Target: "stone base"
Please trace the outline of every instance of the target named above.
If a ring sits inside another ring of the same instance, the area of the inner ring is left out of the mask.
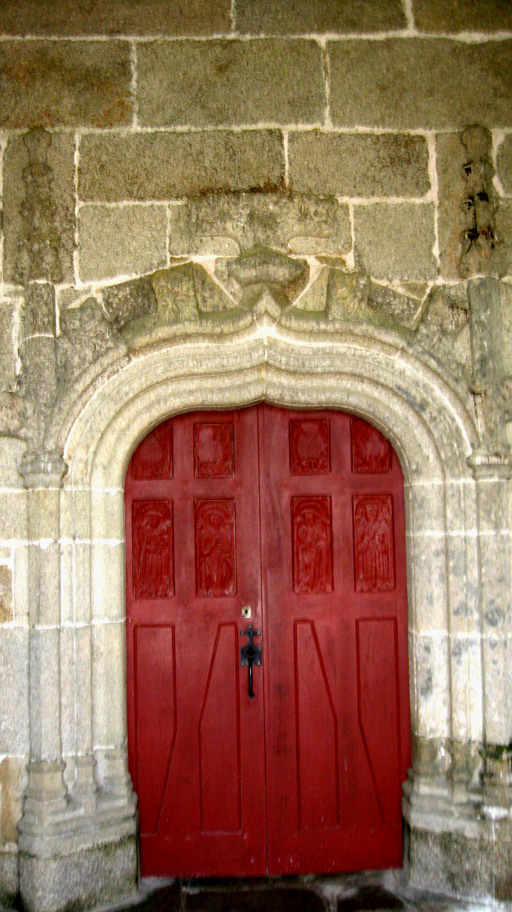
[[[0,852],[0,907],[8,907],[15,907],[19,892],[19,882],[18,853]]]
[[[85,909],[117,902],[132,896],[137,891],[138,865],[137,841],[135,836],[130,836],[118,842],[106,844],[78,851],[69,855],[56,857],[36,857],[20,853],[20,889],[23,907],[28,912],[59,912],[63,910]]]
[[[506,825],[492,835],[492,830],[476,839],[459,832],[439,832],[414,828],[406,824],[405,842],[410,885],[471,900],[499,901],[512,909],[512,844],[510,828]]]

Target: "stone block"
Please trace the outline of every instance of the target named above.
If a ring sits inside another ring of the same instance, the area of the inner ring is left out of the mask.
[[[448,631],[448,600],[446,566],[446,541],[444,536],[440,537],[433,535],[421,535],[417,536],[413,534],[408,537],[413,555],[414,573],[413,577],[415,590],[422,598],[417,600],[414,628],[419,633],[430,634],[435,630]]]
[[[506,200],[502,199],[495,216],[496,222],[496,227],[497,245],[494,252],[492,260],[494,274],[501,276],[512,276],[512,200]]]
[[[0,491],[0,516],[2,516],[2,522],[0,532],[3,541],[19,540],[26,541],[28,536],[27,521],[28,516],[27,503],[27,492],[21,489],[18,491],[12,491],[4,490]]]
[[[458,741],[481,741],[483,737],[482,724],[483,703],[482,698],[482,680],[481,639],[475,635],[470,638],[466,636],[452,638],[450,646],[451,691],[452,695],[452,738]]]
[[[75,682],[77,702],[80,708],[76,716],[76,743],[75,750],[82,755],[92,751],[92,699],[91,676],[92,656],[91,627],[76,627],[75,633],[76,659],[73,670]]]
[[[414,677],[415,683],[415,692],[414,701],[417,707],[417,716],[416,731],[421,737],[432,738],[448,737],[450,730],[450,685],[448,673],[449,664],[448,657],[448,636],[415,635],[410,643],[411,657],[415,667]]]
[[[0,565],[0,624],[13,621],[13,589],[12,570],[7,565]]]
[[[53,134],[37,128],[22,136],[11,136],[7,145],[4,158],[4,267],[6,280],[23,284],[32,279],[46,279],[56,282],[73,281],[73,253],[75,222],[74,177],[74,138],[68,134]],[[48,324],[36,319],[37,308],[28,306],[35,319],[27,324],[26,333],[51,331]],[[45,293],[36,287],[30,293],[32,299]]]
[[[125,623],[113,622],[115,623],[95,623],[92,628],[93,677],[93,728],[95,749],[106,747],[123,747],[126,738],[125,723],[125,635]]]
[[[0,851],[0,903],[6,908],[15,908],[19,893],[19,882],[18,855],[17,851]]]
[[[74,594],[74,603],[75,621],[78,623],[89,623],[91,619],[91,585],[90,581],[91,573],[91,547],[89,543],[76,543],[74,546],[74,576],[73,580]]]
[[[0,703],[2,710],[0,725],[0,754],[23,755],[29,750],[28,666],[28,630],[21,628],[4,628],[0,629]]]
[[[210,193],[245,191],[282,191],[284,180],[284,155],[282,134],[277,131],[252,131],[244,132],[214,131],[183,134],[177,133],[148,133],[119,136],[101,134],[84,136],[81,143],[79,189],[80,199],[103,201],[136,200],[167,200]]]
[[[372,0],[338,0],[334,3],[330,0],[296,0],[292,3],[277,3],[272,0],[237,0],[235,9],[236,31],[253,35],[264,34],[295,34],[319,32],[338,33],[342,34],[354,32],[361,33],[397,29],[405,27],[406,21],[400,0],[381,0],[377,3]]]
[[[0,488],[6,488],[21,489],[23,486],[23,480],[18,470],[26,445],[23,441],[8,437],[0,437]]]
[[[216,0],[213,4],[208,0],[187,0],[186,4],[177,0],[145,0],[141,3],[130,0],[117,0],[106,9],[102,0],[61,0],[57,3],[52,0],[3,0],[0,6],[0,33],[6,35],[58,36],[131,35],[137,36],[156,35],[202,35],[217,34],[231,31],[230,0]]]
[[[417,204],[401,203],[395,204],[379,203],[366,206],[354,206],[354,219],[355,248],[363,269],[377,279],[416,281],[436,278],[437,266],[433,253],[434,237],[434,209],[432,204]]]
[[[13,583],[14,605],[14,618],[17,623],[25,625],[29,623],[30,609],[29,586],[29,572],[28,568],[29,552],[29,545],[20,545],[13,550]]]
[[[25,287],[25,298],[23,312],[22,330],[24,338],[39,334],[55,335],[56,328],[55,309],[55,292],[52,284],[31,282]]]
[[[512,78],[512,40],[466,43],[451,40],[411,38],[364,42],[358,41],[329,42],[328,47],[331,66],[331,117],[336,126],[375,126],[400,130],[420,128],[441,130],[462,129],[469,122],[481,122],[493,127],[506,127],[512,125],[512,108],[510,104],[510,86]]]
[[[432,2],[432,0],[413,0],[413,12],[415,24],[420,31],[453,33],[474,31],[483,32],[508,31],[512,30],[512,7],[509,0],[473,0],[469,3],[462,3],[458,0],[445,0],[441,3]]]
[[[411,886],[417,887],[475,901],[480,898],[488,902],[490,898],[508,903],[512,894],[512,845],[509,831],[506,827],[502,833],[494,828],[486,832],[483,826],[481,838],[471,838],[460,831],[411,828],[409,835],[409,878]]]
[[[0,72],[2,76],[2,110],[0,116],[0,126],[5,129],[10,128],[21,129],[34,126],[77,126],[108,127],[129,124],[132,118],[130,49],[129,42],[117,41],[106,42],[98,41],[7,41],[0,46]]]
[[[326,101],[321,49],[316,42],[306,40],[264,39],[252,42],[234,40],[158,42],[141,44],[138,49],[138,116],[140,123],[149,126],[179,125],[210,126],[268,123],[322,123]]]
[[[143,206],[132,205],[119,208],[106,208],[99,206],[85,206],[80,210],[79,223],[79,245],[80,277],[82,281],[98,281],[119,276],[150,272],[166,264],[166,210],[164,206]]]
[[[3,758],[0,764],[0,793],[1,797],[0,810],[0,848],[8,847],[12,850],[17,843],[18,839],[17,825],[21,817],[23,792],[26,784],[26,759],[21,757]],[[2,883],[1,868],[0,869],[0,884]],[[0,887],[0,903],[2,895]]]
[[[59,623],[60,617],[60,545],[56,543],[40,546],[30,544],[29,549],[29,592],[31,619],[33,623],[50,625]]]
[[[0,389],[10,391],[14,391],[16,384],[16,354],[14,341],[15,322],[17,314],[17,310],[16,306],[9,302],[0,302]]]
[[[118,842],[102,844],[75,852],[51,857],[38,857],[25,854],[20,861],[20,887],[24,908],[29,912],[59,912],[63,909],[84,909],[117,903],[134,897],[137,891],[137,871],[138,865],[137,842],[135,836],[128,836]]]
[[[497,173],[505,193],[512,194],[512,135],[507,135],[503,140],[499,147],[497,157]],[[509,6],[511,12],[512,14],[512,6]]]
[[[395,134],[326,134],[315,132],[302,132],[289,134],[290,185],[294,191],[357,197],[387,196],[400,197],[421,197],[428,191],[430,186],[428,174],[428,148],[424,137]]]
[[[30,744],[33,759],[54,761],[61,756],[61,737],[59,715],[60,687],[60,630],[55,626],[43,628],[34,628],[30,630],[30,658],[29,673],[31,716]]]
[[[116,598],[114,593],[124,592],[125,573],[124,542],[116,544],[92,542],[92,596],[93,618],[100,620],[123,620],[125,608],[123,601]]]
[[[124,494],[122,490],[115,491],[94,489],[91,494],[92,534],[93,539],[106,539],[124,541],[125,533],[125,519]]]
[[[488,744],[504,745],[509,744],[512,738],[512,718],[510,704],[510,695],[512,686],[511,641],[510,636],[483,637],[482,645],[484,690],[483,699],[485,737]]]

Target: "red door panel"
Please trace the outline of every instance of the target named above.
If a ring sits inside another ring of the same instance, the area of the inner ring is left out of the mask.
[[[130,771],[139,797],[142,871],[144,875],[223,876],[328,872],[400,865],[401,857],[401,787],[409,761],[409,731],[403,482],[399,463],[388,442],[365,421],[336,412],[290,412],[264,405],[241,411],[180,416],[153,430],[135,452],[126,479],[128,714]],[[241,607],[251,605],[253,628],[262,629],[263,666],[254,668],[255,699],[248,698],[248,671],[240,665],[240,632],[248,629]]]
[[[404,568],[402,477],[399,464],[387,441],[365,423],[340,413],[293,413],[264,406],[260,410],[260,462],[262,513],[262,562],[264,578],[267,709],[267,787],[269,872],[273,874],[318,873],[400,865],[402,849],[400,788],[408,766],[408,717],[405,632],[407,628]],[[395,527],[395,512],[399,517],[399,536]],[[404,629],[398,644],[397,624]]]
[[[251,410],[234,413],[186,415],[165,423],[151,433],[134,455],[126,480],[128,715],[130,769],[139,798],[142,870],[145,875],[220,876],[241,873],[260,875],[266,872],[266,831],[264,738],[252,734],[264,731],[263,687],[259,680],[260,700],[248,699],[246,669],[240,668],[241,607],[252,605],[254,626],[261,625],[261,597],[259,539],[258,459],[257,411]]]

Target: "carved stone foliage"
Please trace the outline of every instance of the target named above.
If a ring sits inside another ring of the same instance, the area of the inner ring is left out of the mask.
[[[260,247],[269,247],[294,254],[318,254],[339,256],[351,249],[350,226],[347,207],[340,204],[333,198],[325,199],[308,195],[288,196],[266,193],[257,194],[233,193],[212,195],[191,200],[171,211],[171,255],[216,255],[235,256]]]

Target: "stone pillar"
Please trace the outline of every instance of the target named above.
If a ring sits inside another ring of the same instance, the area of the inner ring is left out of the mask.
[[[470,460],[477,484],[478,538],[478,555],[480,584],[483,687],[483,727],[484,733],[483,756],[483,813],[492,820],[509,818],[512,801],[511,751],[512,731],[512,707],[511,703],[512,683],[511,643],[512,625],[511,559],[508,523],[508,482],[512,475],[512,463],[504,458],[477,452]]]
[[[52,452],[26,453],[21,469],[28,491],[29,567],[30,653],[30,722],[31,757],[29,767],[29,782],[25,797],[24,811],[20,826],[20,850],[28,856],[37,856],[44,845],[58,833],[59,826],[69,813],[67,791],[63,777],[64,765],[61,758],[60,703],[60,688],[59,507],[59,491],[66,467],[59,453]]]
[[[61,655],[60,580],[60,507],[61,484],[66,468],[60,453],[42,451],[27,454],[20,468],[29,492],[30,689],[30,727],[31,755],[28,770],[29,779],[20,826],[20,890],[24,908],[32,912],[58,912],[68,907],[87,908],[121,899],[136,890],[137,871],[136,819],[134,801],[129,808],[126,795],[122,812],[105,814],[97,798],[92,755],[77,758],[74,787],[70,796],[66,787],[62,757],[60,709],[61,703],[60,661]]]

